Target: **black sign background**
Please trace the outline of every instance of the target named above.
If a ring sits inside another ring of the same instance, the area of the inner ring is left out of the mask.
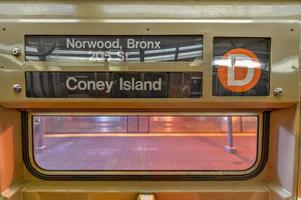
[[[203,35],[135,35],[131,36],[121,35],[44,35],[25,35],[25,59],[28,61],[66,61],[71,62],[88,61],[93,62],[97,61],[102,62],[118,62],[122,61],[129,62],[175,62],[179,61],[184,62],[191,62],[195,60],[202,60],[203,48]],[[73,46],[67,45],[67,41],[73,40],[77,45]],[[129,40],[137,42],[138,45],[129,45]],[[160,42],[159,46],[155,45],[156,42]],[[98,42],[104,45],[95,45]],[[86,43],[89,43],[94,45],[89,45]],[[150,45],[144,45],[148,43]]]
[[[203,74],[200,72],[195,73],[185,72],[26,72],[26,96],[30,98],[200,98],[202,95],[202,79]],[[69,90],[66,86],[66,80],[70,77],[75,77],[79,80],[88,81],[113,81],[113,85],[112,90],[108,93],[103,90]],[[133,78],[138,81],[157,81],[160,77],[162,81],[162,86],[161,90],[153,91],[144,91],[129,90],[131,91],[120,90],[119,83],[120,77],[124,80],[130,80]]]

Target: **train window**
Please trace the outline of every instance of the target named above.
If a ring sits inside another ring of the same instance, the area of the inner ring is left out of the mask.
[[[159,171],[197,171],[201,172],[214,171],[243,171],[250,170],[260,159],[260,125],[260,115],[226,115],[166,114],[153,114],[143,115],[139,114],[101,115],[52,115],[34,114],[31,119],[32,129],[31,143],[34,163],[42,170],[61,171],[134,171],[144,171],[148,173]]]

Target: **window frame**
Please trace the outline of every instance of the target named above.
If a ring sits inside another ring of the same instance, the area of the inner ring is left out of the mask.
[[[242,112],[233,112],[231,111],[219,112],[142,112],[137,111],[125,112],[111,111],[113,112],[31,112],[23,111],[21,115],[22,117],[22,122],[23,158],[25,166],[30,173],[38,178],[46,180],[246,180],[255,177],[261,173],[264,168],[267,161],[268,153],[269,129],[269,112],[254,112],[250,111]],[[100,115],[116,115],[120,116],[125,115],[171,115],[169,114],[180,116],[198,115],[203,116],[257,116],[258,120],[257,133],[257,144],[256,161],[251,167],[245,170],[204,170],[200,171],[178,170],[169,171],[165,170],[157,171],[136,171],[98,170],[46,170],[39,167],[34,158],[33,137],[33,115],[43,115],[47,116],[52,115]]]

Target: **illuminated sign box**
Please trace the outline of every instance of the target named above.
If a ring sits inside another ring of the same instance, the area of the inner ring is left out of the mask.
[[[200,72],[26,72],[26,96],[30,98],[200,98],[202,95],[202,86],[203,74]]]
[[[269,96],[270,65],[270,56],[271,42],[270,38],[252,37],[214,37],[212,73],[213,74],[212,81],[213,96]]]
[[[58,35],[27,35],[25,38],[25,59],[28,61],[58,61],[77,62],[81,61],[86,62],[164,62],[190,62],[202,60],[203,56],[203,36],[199,35],[164,35],[156,36],[152,35],[146,36],[139,35],[133,36],[107,36],[93,35],[89,36],[79,35],[70,35],[66,36]]]

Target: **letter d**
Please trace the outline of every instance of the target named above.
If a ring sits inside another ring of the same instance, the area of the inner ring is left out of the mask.
[[[158,81],[154,81],[153,84],[153,90],[158,91],[156,90],[161,90],[162,88],[161,89],[162,83],[161,78],[159,78]]]
[[[228,76],[227,82],[228,86],[244,86],[251,82],[253,78],[254,74],[254,67],[255,67],[252,60],[247,56],[242,54],[231,54],[233,55],[228,55],[228,69],[227,78]],[[240,79],[240,80],[235,79],[235,67],[238,67],[236,66],[241,66],[245,68],[247,68],[247,73],[244,79]],[[240,61],[243,64],[239,64]]]
[[[69,77],[66,81],[66,85],[67,89],[72,90],[76,90],[77,88],[77,87],[74,83],[72,88],[70,85],[70,83],[72,80],[75,84],[77,81],[78,80],[74,77]]]

